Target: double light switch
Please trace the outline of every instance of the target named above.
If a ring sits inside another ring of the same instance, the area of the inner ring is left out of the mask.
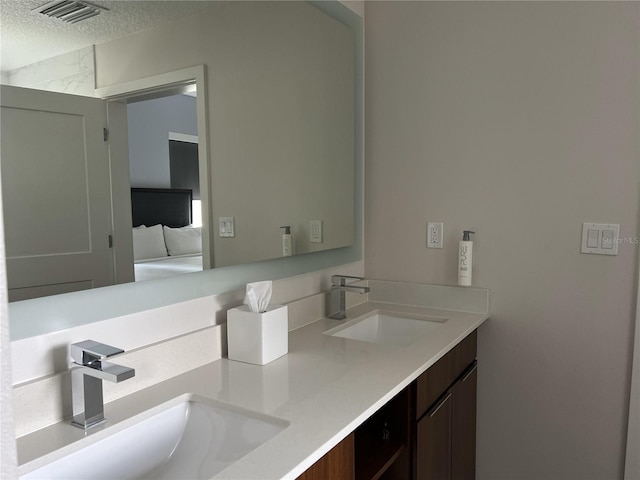
[[[583,223],[581,253],[608,255],[617,255],[620,224],[605,224]]]
[[[231,238],[235,237],[235,222],[234,217],[219,217],[219,236],[226,238]]]

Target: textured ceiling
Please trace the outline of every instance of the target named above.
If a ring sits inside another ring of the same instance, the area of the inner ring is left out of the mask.
[[[212,7],[212,1],[204,0],[197,1],[189,0],[95,0],[90,2],[110,9],[97,16],[75,24],[70,24],[33,12],[32,9],[44,4],[49,0],[0,0],[0,70],[7,71],[61,54],[95,44],[99,44],[178,19],[187,16],[197,14]]]

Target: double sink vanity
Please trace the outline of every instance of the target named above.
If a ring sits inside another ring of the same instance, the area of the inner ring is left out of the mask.
[[[488,317],[488,294],[486,290],[371,281],[368,300],[347,310],[345,320],[322,318],[290,331],[288,354],[264,366],[220,359],[105,404],[106,422],[85,431],[63,421],[18,438],[21,478],[97,478],[277,479],[474,478],[475,458],[476,330]]]

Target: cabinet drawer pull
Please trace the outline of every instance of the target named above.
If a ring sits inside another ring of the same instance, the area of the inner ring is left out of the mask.
[[[477,370],[477,362],[475,362],[473,366],[464,376],[461,380],[463,382],[465,381],[471,376],[473,372]]]
[[[429,414],[430,417],[433,417],[438,411],[449,399],[452,395],[452,392],[448,392],[444,398],[437,404]]]

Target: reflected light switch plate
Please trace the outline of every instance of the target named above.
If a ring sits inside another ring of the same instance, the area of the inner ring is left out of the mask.
[[[322,220],[310,220],[310,243],[323,243],[322,236]]]

